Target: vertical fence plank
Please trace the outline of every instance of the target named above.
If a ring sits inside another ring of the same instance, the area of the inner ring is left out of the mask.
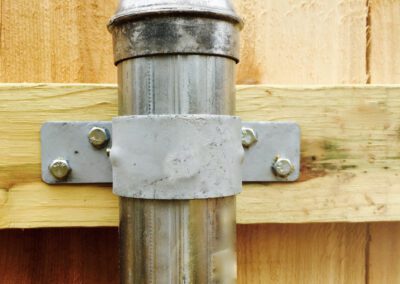
[[[321,283],[331,284],[346,283],[358,284],[365,283],[365,262],[366,228],[364,224],[320,224],[286,225],[241,225],[238,229],[238,254],[239,284],[252,283],[274,284]]]
[[[237,0],[238,11],[244,16],[246,25],[242,34],[242,55],[239,67],[238,82],[250,84],[262,83],[281,84],[340,84],[357,83],[362,84],[367,82],[367,32],[366,27],[368,12],[366,1],[362,0],[343,1],[339,0],[331,1],[265,1]],[[366,259],[365,250],[366,224],[306,225],[266,225],[240,226],[238,232],[238,247],[239,283],[283,283],[287,284],[308,283],[365,283],[365,267]]]
[[[370,243],[368,267],[368,274],[369,278],[368,284],[385,284],[400,283],[400,273],[399,269],[400,263],[400,223],[396,222],[397,223],[375,223],[370,225]]]
[[[369,0],[370,30],[369,63],[370,82],[374,84],[400,84],[400,1],[394,0]],[[370,225],[370,235],[368,267],[368,284],[385,284],[400,283],[400,223],[396,222],[394,223],[375,223]]]
[[[367,8],[364,0],[356,0],[344,1],[340,0],[326,1],[320,1],[304,0],[300,1],[282,0],[235,0],[240,15],[245,19],[245,26],[242,33],[241,52],[241,61],[239,65],[238,84],[247,84],[269,83],[276,84],[333,84],[366,83],[366,26]]]
[[[116,82],[116,71],[113,63],[111,37],[106,28],[107,22],[116,9],[117,0],[108,1],[86,0],[55,1],[51,0],[42,1],[36,0],[1,0],[0,73],[1,82],[63,82],[112,83]]]
[[[9,284],[17,283],[28,284],[33,283],[84,283],[109,284],[118,283],[118,233],[116,229],[110,228],[103,228],[87,229],[63,229],[51,230],[47,229],[25,230],[6,230],[0,232],[0,283]]]
[[[394,0],[369,0],[370,28],[369,64],[370,68],[370,81],[374,84],[396,84],[400,83],[400,1]]]

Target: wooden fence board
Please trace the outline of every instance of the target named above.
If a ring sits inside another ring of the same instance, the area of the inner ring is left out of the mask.
[[[353,222],[400,220],[400,151],[400,120],[400,86],[304,87],[238,86],[237,113],[245,120],[270,120],[297,121],[302,129],[302,159],[301,178],[299,182],[288,184],[247,184],[238,199],[238,222],[243,224],[260,223]],[[59,226],[117,226],[117,200],[108,188],[91,185],[79,186],[48,186],[40,181],[40,151],[39,130],[44,121],[83,120],[110,120],[116,113],[116,87],[112,85],[9,85],[0,85],[0,135],[1,139],[0,152],[0,228],[50,227]]]
[[[361,0],[343,1],[315,1],[235,0],[236,7],[246,24],[241,36],[241,61],[238,71],[238,84],[259,84],[263,83],[284,84],[320,84],[365,83],[367,79],[366,73],[366,30],[365,25],[367,14],[366,2]],[[31,0],[2,0],[0,12],[1,41],[0,76],[2,82],[50,82],[115,83],[117,78],[112,56],[112,41],[106,27],[109,18],[114,14],[118,1],[92,0],[47,1]]]
[[[273,284],[287,284],[308,283],[317,284],[321,283],[328,284],[348,283],[355,284],[365,284],[366,269],[365,264],[365,249],[366,241],[365,236],[366,230],[364,224],[303,224],[299,225],[275,224],[268,225],[239,225],[238,230],[238,284],[254,283]],[[384,283],[396,283],[394,282],[380,282]]]
[[[383,283],[387,284],[396,283],[400,283],[400,276],[399,267],[400,263],[399,259],[400,255],[400,223],[396,222],[397,223],[376,223],[370,224],[370,233],[368,237],[369,241],[369,256],[367,265],[368,269],[368,284],[379,284]]]
[[[394,0],[369,0],[369,17],[370,41],[368,51],[370,82],[373,84],[393,84],[400,83],[400,11],[400,1]],[[391,223],[374,223],[370,224],[369,237],[370,241],[368,247],[369,255],[367,264],[368,270],[368,276],[367,283],[372,284],[383,284],[400,283],[400,272],[398,268],[400,267],[400,222],[393,222]],[[394,119],[399,121],[399,115]],[[396,190],[400,190],[399,186]]]
[[[367,82],[366,58],[365,54],[366,46],[366,22],[368,11],[365,1],[361,0],[344,1],[340,0],[330,1],[317,1],[303,0],[299,1],[281,0],[262,0],[258,1],[250,0],[235,0],[239,14],[245,19],[245,26],[241,36],[241,61],[239,65],[238,84],[338,84],[363,83]]]
[[[370,39],[368,53],[370,80],[371,84],[391,84],[400,83],[400,15],[400,1],[394,0],[369,0],[369,19]]]

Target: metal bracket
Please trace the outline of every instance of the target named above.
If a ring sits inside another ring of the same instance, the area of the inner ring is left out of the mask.
[[[42,180],[49,184],[73,184],[96,183],[112,183],[112,167],[106,150],[111,147],[112,122],[98,122],[49,122],[44,124],[41,130],[41,142]],[[284,122],[242,122],[242,142],[245,152],[242,168],[242,182],[290,182],[295,181],[299,178],[300,170],[300,128],[296,123]]]

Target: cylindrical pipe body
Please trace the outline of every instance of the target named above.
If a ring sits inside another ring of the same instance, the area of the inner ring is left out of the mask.
[[[122,283],[234,283],[236,276],[236,267],[235,244],[236,236],[235,197],[204,200],[164,201],[145,200],[120,198],[120,267]],[[119,90],[119,115],[174,114],[221,114],[230,115],[234,113],[235,105],[235,95],[234,78],[235,62],[228,58],[199,55],[177,55],[144,57],[123,61],[118,66]]]
[[[202,0],[193,1],[165,0],[166,6],[158,5],[155,10],[144,7],[145,13],[133,4],[131,0],[121,1],[120,9],[128,11],[119,13],[110,23],[114,38],[116,63],[118,67],[119,99],[119,115],[184,114],[202,114],[233,115],[235,111],[235,66],[237,62],[239,22],[233,10],[222,14],[224,9],[232,8],[228,1],[220,0],[213,2]],[[121,283],[236,283],[236,223],[235,196],[220,198],[196,200],[151,200],[120,198],[120,269]],[[169,12],[177,13],[179,17],[169,17]],[[196,7],[194,3],[204,3],[205,7]],[[186,7],[170,6],[175,2]],[[129,12],[128,5],[139,14]],[[137,0],[139,6],[147,1]],[[137,20],[144,15],[143,22]],[[115,24],[120,19],[124,22]],[[129,2],[125,7],[123,2]]]
[[[236,262],[235,253],[235,197],[222,198],[205,200],[176,201],[139,200],[139,199],[120,198],[120,271],[121,283],[235,283],[236,279],[235,266]]]

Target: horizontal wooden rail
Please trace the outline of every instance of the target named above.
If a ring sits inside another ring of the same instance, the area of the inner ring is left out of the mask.
[[[243,193],[237,198],[238,223],[283,223],[400,221],[400,86],[370,86],[308,87],[260,86],[238,86],[237,113],[245,120],[297,121],[302,129],[302,174],[299,182],[290,184],[246,184]],[[116,226],[118,222],[118,202],[109,187],[89,185],[79,186],[49,186],[40,181],[40,148],[39,133],[42,123],[47,121],[110,120],[117,112],[117,90],[115,85],[0,84],[0,228],[20,228],[74,226]]]

